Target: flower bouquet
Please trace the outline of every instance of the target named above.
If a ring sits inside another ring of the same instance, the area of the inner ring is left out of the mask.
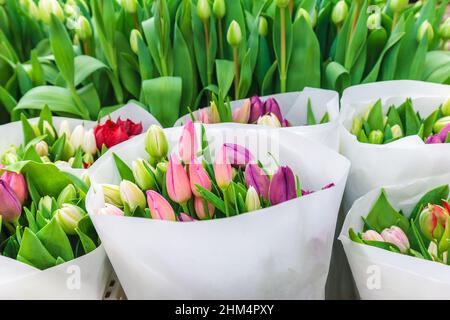
[[[261,125],[276,128],[283,128],[296,133],[305,134],[309,137],[337,150],[339,145],[337,129],[337,121],[339,117],[339,107],[338,94],[332,91],[312,88],[306,88],[302,91],[282,94],[278,94],[262,97],[254,96],[248,99],[233,101],[229,102],[222,99],[213,97],[210,107],[204,108],[196,111],[179,119],[175,125],[181,125],[190,120],[206,124],[221,123],[229,123]]]
[[[349,166],[345,159],[332,151],[305,138],[276,130],[262,130],[196,125],[189,121],[183,128],[161,129],[153,126],[147,133],[108,152],[90,168],[92,187],[87,197],[87,208],[128,298],[174,299],[255,298],[324,298],[324,287],[328,270],[336,218]],[[294,142],[299,147],[293,152],[289,146]]]
[[[347,215],[339,238],[343,243],[360,296],[364,299],[448,299],[450,292],[449,260],[450,239],[449,186],[450,176],[447,174],[399,185],[374,190],[357,200]]]
[[[85,198],[89,185],[72,173],[64,173],[52,164],[46,164],[29,161],[22,161],[8,166],[0,165],[0,298],[5,299],[98,299],[102,298],[110,268],[107,258],[91,221],[85,210]],[[45,290],[41,287],[45,283]]]

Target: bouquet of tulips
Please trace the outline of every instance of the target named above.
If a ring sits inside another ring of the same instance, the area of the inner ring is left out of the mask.
[[[303,137],[277,130],[258,130],[247,127],[207,126],[189,122],[185,126],[164,130],[154,125],[146,134],[127,142],[108,152],[89,169],[92,185],[86,201],[88,211],[128,298],[132,299],[153,298],[259,298],[323,298],[336,217],[349,163],[333,151]],[[288,146],[295,141],[298,148],[298,153]],[[286,276],[286,267],[296,271]],[[268,290],[276,285],[280,290]]]
[[[85,210],[85,197],[89,186],[81,179],[70,173],[64,173],[51,164],[45,164],[29,161],[22,161],[8,166],[0,165],[0,266],[2,273],[0,277],[1,297],[8,299],[42,299],[46,298],[61,299],[74,299],[78,298],[97,299],[102,295],[108,274],[106,254],[99,247],[100,241],[91,221]],[[67,274],[73,266],[78,266],[78,274],[74,278],[71,287]],[[39,290],[36,283],[46,283],[46,293]],[[80,290],[74,293],[70,291]]]
[[[430,178],[422,179],[406,184],[376,189],[356,201],[348,214],[339,239],[342,241],[360,294],[363,299],[446,299],[450,291],[450,280],[448,273],[450,242],[450,216],[448,174]]]

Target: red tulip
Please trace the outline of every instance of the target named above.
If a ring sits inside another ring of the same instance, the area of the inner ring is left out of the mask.
[[[15,194],[20,203],[23,205],[27,199],[28,195],[28,191],[27,184],[23,175],[18,173],[5,171],[2,175],[1,178],[8,185]]]
[[[129,119],[127,119],[124,121],[119,117],[117,121],[117,125],[125,129],[126,132],[130,138],[137,135],[141,134],[143,132],[143,128],[142,123],[135,123]]]
[[[129,120],[123,121],[119,118],[117,122],[111,120],[107,120],[103,125],[97,125],[94,129],[94,134],[96,139],[96,143],[99,150],[100,150],[104,144],[107,148],[110,148],[122,142],[123,142],[136,135],[142,133],[143,128],[141,123],[137,124]]]

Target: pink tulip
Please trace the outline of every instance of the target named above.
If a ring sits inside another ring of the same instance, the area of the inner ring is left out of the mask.
[[[249,122],[251,107],[250,99],[246,99],[243,105],[235,110],[232,115],[233,122],[242,123],[242,124],[246,124]]]
[[[282,127],[291,127],[292,125],[287,119],[283,119],[283,121],[281,123]]]
[[[210,109],[206,108],[202,109],[201,108],[198,112],[198,121],[199,121],[204,124],[211,124],[212,122]]]
[[[296,188],[296,182],[294,174],[290,168],[286,166],[279,168],[272,178],[269,188],[269,198],[271,205],[276,205],[289,200],[293,199],[297,197]]]
[[[193,222],[197,220],[188,215],[184,213],[180,213],[178,217],[177,217],[179,222]]]
[[[182,204],[186,203],[192,196],[190,183],[188,175],[179,158],[176,154],[172,154],[170,158],[167,166],[166,179],[166,185],[168,194],[171,199],[175,202]]]
[[[196,187],[198,185],[210,191],[211,189],[211,181],[206,171],[202,165],[198,160],[195,159],[194,158],[189,166],[189,170],[190,184],[192,192],[196,197],[200,197],[201,196]]]
[[[382,238],[387,242],[395,245],[399,248],[402,253],[406,253],[410,246],[409,241],[406,235],[403,231],[403,230],[396,226],[392,226],[391,228],[384,229],[381,234]]]
[[[206,211],[205,205],[206,201],[202,198],[198,197],[195,197],[194,201],[194,205],[196,213],[199,219],[203,220],[207,219],[211,219],[214,215],[215,208],[214,205],[208,202],[207,205],[208,211]]]
[[[373,230],[368,230],[362,234],[362,239],[366,241],[375,241],[384,242],[384,240],[382,236],[377,232]]]
[[[244,167],[253,160],[253,156],[250,151],[246,148],[240,145],[231,143],[226,143],[224,144],[228,159],[231,165],[235,167]]]
[[[108,203],[106,203],[104,208],[103,208],[98,211],[98,215],[115,216],[124,216],[124,212],[120,209],[113,205]]]
[[[4,180],[13,191],[17,197],[17,198],[22,205],[24,204],[27,199],[28,195],[28,189],[27,184],[23,175],[13,172],[6,171],[2,174],[1,179]]]
[[[226,146],[224,144],[219,150],[216,155],[214,167],[215,178],[218,186],[221,190],[226,190],[230,184],[232,180],[232,168],[229,160],[227,154]]]
[[[4,221],[11,222],[19,218],[21,214],[22,208],[20,203],[16,195],[6,182],[0,179],[0,215]]]
[[[265,110],[263,102],[262,102],[258,96],[254,96],[250,98],[251,105],[251,109],[250,114],[249,123],[256,123],[259,118],[263,115],[265,114]]]
[[[162,196],[158,193],[150,189],[147,193],[147,200],[152,219],[160,220],[164,220],[175,221],[177,220],[173,209],[167,200]]]
[[[183,128],[182,134],[179,141],[179,153],[182,160],[188,165],[192,159],[196,157],[197,147],[197,143],[195,127],[193,122],[190,119]]]
[[[263,170],[258,165],[254,164],[249,164],[246,168],[244,173],[247,187],[254,187],[258,194],[260,196],[267,200],[268,198],[270,182],[269,178]]]

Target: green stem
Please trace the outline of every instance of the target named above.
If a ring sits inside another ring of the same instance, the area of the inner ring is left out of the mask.
[[[235,95],[235,100],[238,100],[239,96],[239,67],[238,54],[238,50],[237,46],[234,46],[233,49],[233,58],[235,74],[234,77]]]
[[[212,74],[210,71],[209,58],[209,31],[207,21],[205,21],[203,22],[204,28],[205,40],[206,62],[207,70],[208,84],[211,84],[212,82],[212,78],[211,80]]]
[[[14,234],[16,230],[11,224],[5,221],[4,223],[3,223],[8,230],[11,234]]]
[[[281,52],[280,81],[281,91],[282,93],[286,92],[286,32],[285,17],[286,13],[285,12],[286,8],[280,8],[281,36]]]
[[[358,0],[357,3],[356,11],[353,17],[351,33],[353,34],[354,30],[356,26],[359,15],[361,8],[361,2],[362,1]]]
[[[140,24],[138,18],[137,13],[136,11],[133,15],[133,19],[135,24],[135,28],[141,32]]]
[[[395,12],[393,17],[393,21],[391,31],[393,31],[398,21],[399,17],[399,13],[397,12]]]
[[[90,47],[89,43],[90,39],[86,39],[88,40],[82,40],[84,54],[90,56]]]
[[[223,37],[222,24],[222,20],[220,17],[218,20],[218,29],[219,47],[219,51],[220,57],[222,60],[224,56],[223,47]]]
[[[225,213],[226,217],[230,217],[229,205],[229,201],[227,191],[227,189],[223,190],[222,191],[224,197],[225,211]]]
[[[190,212],[189,207],[188,209],[187,203],[182,203],[184,204],[180,204],[182,208],[184,213],[190,215],[191,215]]]

